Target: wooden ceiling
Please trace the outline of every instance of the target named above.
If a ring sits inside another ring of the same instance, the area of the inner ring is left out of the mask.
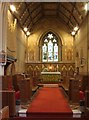
[[[17,12],[12,14],[18,19],[18,20],[22,28],[26,27],[25,26],[31,31],[33,30],[33,26],[36,25],[37,22],[45,17],[49,16],[50,17],[57,17],[62,23],[66,25],[69,30],[69,31],[73,30],[73,29],[76,25],[79,26],[80,26],[84,19],[86,15],[86,10],[85,12],[84,7],[85,3],[83,2],[14,2],[13,5],[15,5],[16,9]]]

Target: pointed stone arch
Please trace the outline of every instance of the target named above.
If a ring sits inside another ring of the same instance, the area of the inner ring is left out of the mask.
[[[48,30],[42,34],[39,41],[39,60],[42,61],[42,47],[43,41],[45,37],[48,33],[51,33],[56,36],[58,45],[58,62],[61,61],[62,61],[62,41],[60,37],[57,33],[52,30]]]

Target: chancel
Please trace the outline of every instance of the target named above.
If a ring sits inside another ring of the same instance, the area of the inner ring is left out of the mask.
[[[5,120],[89,120],[89,37],[89,13],[88,9],[89,5],[89,2],[85,1],[84,2],[78,1],[73,1],[68,2],[67,0],[53,1],[46,1],[40,2],[42,1],[37,2],[33,0],[33,2],[22,1],[10,2],[6,0],[0,3],[0,119]]]

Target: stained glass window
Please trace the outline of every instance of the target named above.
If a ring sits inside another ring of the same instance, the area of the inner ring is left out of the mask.
[[[50,32],[46,34],[43,39],[42,52],[42,61],[45,62],[49,62],[58,61],[58,40],[55,34],[54,34]]]

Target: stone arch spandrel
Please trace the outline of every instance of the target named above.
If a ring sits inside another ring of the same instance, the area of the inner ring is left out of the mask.
[[[42,31],[39,36],[37,41],[37,45],[40,45],[40,43],[43,37],[49,32],[51,32],[55,34],[60,41],[61,39],[61,45],[65,44],[64,43],[64,41],[62,35],[58,32],[56,32],[52,29],[47,29],[49,30]]]

